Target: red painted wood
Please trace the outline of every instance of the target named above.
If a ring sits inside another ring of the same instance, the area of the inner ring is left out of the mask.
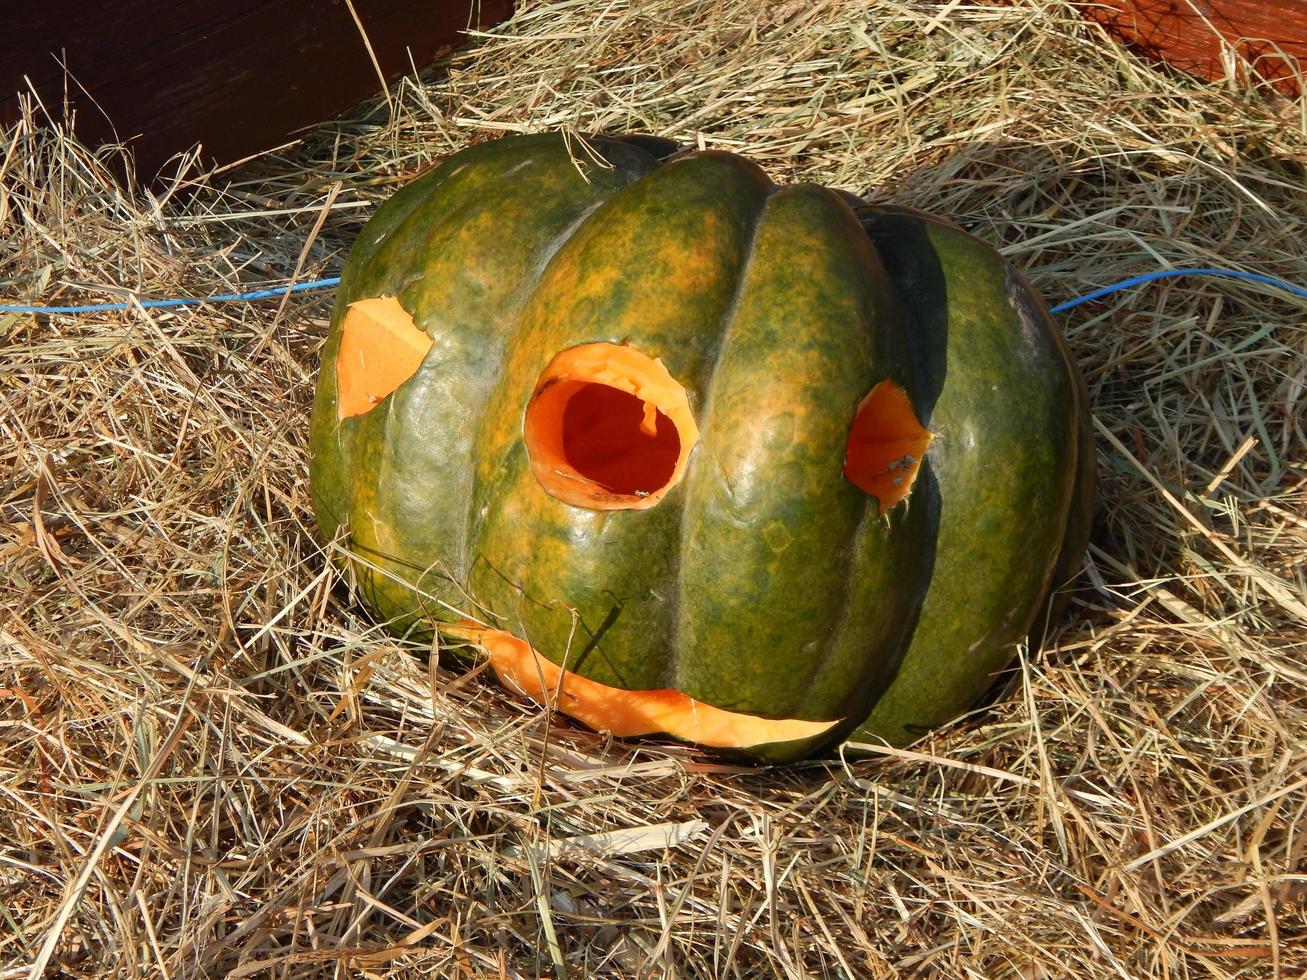
[[[43,0],[11,0],[4,4],[4,54],[0,61],[0,124],[18,118],[18,95],[29,79],[56,121],[62,121],[65,93],[76,110],[78,136],[92,145],[123,139],[133,148],[139,176],[149,180],[169,157],[201,143],[207,162],[227,163],[287,141],[294,131],[331,117],[380,90],[380,81],[345,0]],[[352,0],[386,78],[392,80],[423,66],[465,39],[464,27],[499,23],[511,13],[512,0]]]
[[[1307,0],[1091,0],[1076,0],[1086,17],[1104,24],[1112,34],[1145,56],[1162,60],[1186,72],[1211,81],[1226,77],[1226,66],[1222,59],[1222,44],[1233,46],[1245,64],[1251,64],[1255,72],[1286,94],[1296,94],[1300,88],[1299,71],[1307,72]]]

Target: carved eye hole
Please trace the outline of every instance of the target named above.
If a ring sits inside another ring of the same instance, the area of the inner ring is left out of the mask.
[[[574,506],[600,510],[643,509],[654,506],[680,479],[698,435],[686,392],[659,361],[629,347],[603,342],[572,347],[557,354],[539,378],[524,420],[524,439],[534,475],[546,493]]]
[[[882,515],[909,495],[923,456],[933,436],[920,423],[904,390],[893,382],[886,380],[875,385],[859,405],[849,432],[844,469],[845,478],[876,498]]]
[[[350,303],[343,322],[336,363],[337,403],[339,419],[366,414],[418,371],[433,344],[432,338],[418,328],[413,319],[394,297],[377,297]]]

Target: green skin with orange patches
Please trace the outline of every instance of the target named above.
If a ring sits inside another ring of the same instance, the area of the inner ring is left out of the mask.
[[[856,208],[837,193],[810,186],[777,189],[753,165],[725,153],[689,153],[661,162],[666,146],[595,139],[591,145],[613,164],[579,173],[560,137],[504,139],[457,155],[397,194],[367,226],[347,264],[314,405],[311,472],[315,510],[325,536],[344,529],[364,600],[399,630],[455,617],[444,604],[527,639],[544,657],[603,684],[636,691],[672,687],[715,707],[765,717],[842,721],[821,739],[747,749],[773,762],[806,756],[850,735],[901,743],[974,703],[1031,628],[1055,578],[1074,570],[1083,551],[1093,467],[1085,463],[1083,389],[1042,306],[994,252],[948,226],[919,216]],[[559,350],[595,342],[625,343],[662,362],[686,390],[701,433],[683,479],[649,510],[590,510],[561,503],[538,486],[523,442],[522,419],[540,374]],[[344,310],[354,299],[393,294],[435,342],[418,373],[365,415],[337,420],[334,364]],[[882,517],[874,500],[841,477],[849,426],[861,397],[886,378],[904,387],[920,420],[935,434],[911,497]]]

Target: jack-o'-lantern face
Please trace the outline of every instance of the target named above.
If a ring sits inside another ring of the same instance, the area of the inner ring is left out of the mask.
[[[846,736],[901,686],[903,711],[867,733],[902,740],[978,695],[998,662],[1028,632],[1063,548],[1078,471],[1078,389],[1052,327],[1011,298],[1014,281],[1000,258],[954,228],[912,216],[857,215],[842,196],[812,185],[777,189],[754,166],[726,153],[687,154],[665,162],[623,141],[596,141],[607,166],[579,173],[561,140],[540,136],[485,145],[459,155],[394,197],[367,226],[346,269],[315,405],[312,472],[315,509],[325,534],[345,530],[363,598],[398,629],[435,626],[484,646],[503,681],[598,729],[624,735],[664,732],[704,745],[786,760]],[[926,622],[935,595],[984,607]],[[953,361],[953,344],[979,350],[976,368]],[[879,241],[904,224],[901,254]]]

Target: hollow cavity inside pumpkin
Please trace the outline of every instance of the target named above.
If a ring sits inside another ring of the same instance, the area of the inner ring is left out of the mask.
[[[685,389],[671,376],[662,362],[625,345],[593,343],[566,349],[553,358],[537,382],[524,419],[524,440],[535,476],[544,491],[568,504],[595,510],[644,509],[654,506],[682,477],[698,433]]]
[[[858,407],[849,434],[844,471],[845,478],[876,498],[882,515],[909,495],[923,456],[933,436],[921,426],[903,389],[892,381],[883,381],[874,386]]]
[[[338,419],[365,414],[404,383],[418,370],[433,344],[433,339],[416,326],[412,317],[393,296],[360,300],[350,305],[345,315],[336,363],[337,405]]]
[[[826,733],[841,721],[809,721],[797,719],[772,719],[716,708],[673,689],[631,691],[604,685],[557,666],[534,650],[528,643],[510,633],[466,622],[442,628],[443,633],[476,643],[487,651],[492,669],[504,685],[542,704],[552,704],[561,712],[595,730],[621,737],[666,734],[707,747],[745,749],[768,744],[813,739]]]

